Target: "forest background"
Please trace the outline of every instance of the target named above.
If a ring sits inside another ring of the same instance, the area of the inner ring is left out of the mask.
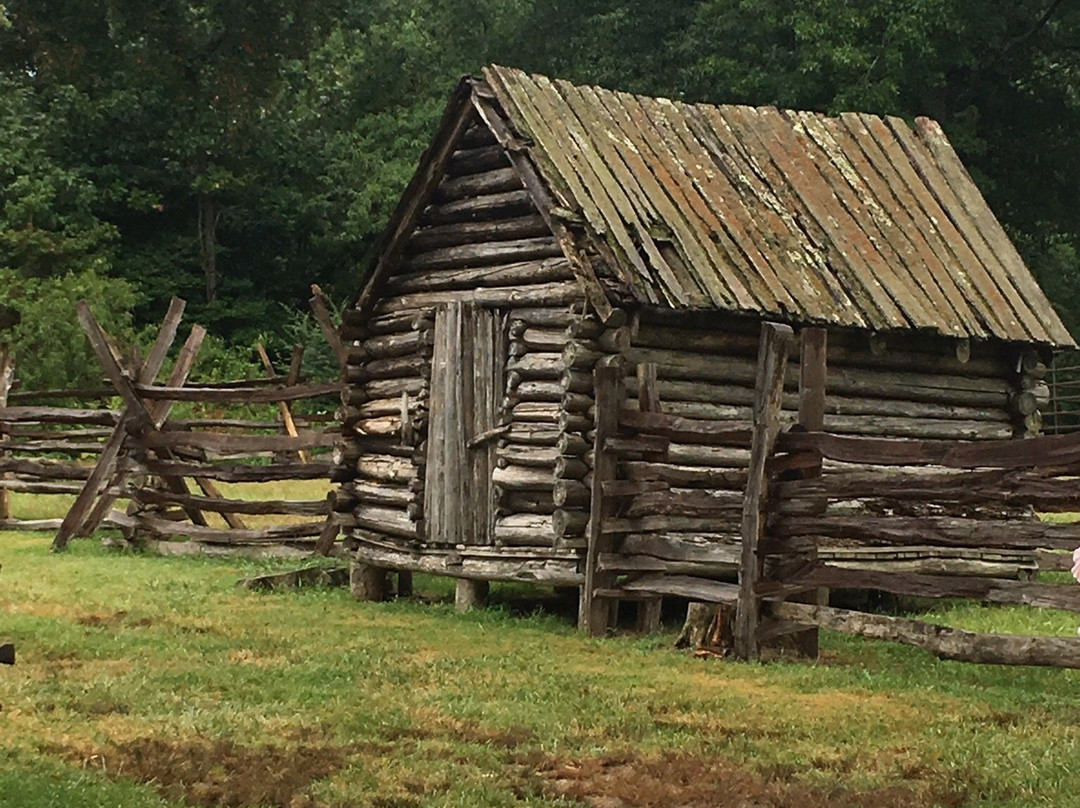
[[[99,375],[73,319],[73,301],[86,296],[107,328],[127,339],[145,339],[175,293],[189,300],[188,320],[204,323],[215,338],[204,352],[202,375],[228,377],[256,371],[252,343],[261,339],[277,352],[315,332],[302,314],[311,282],[340,302],[359,289],[370,252],[431,135],[455,81],[491,62],[633,92],[697,101],[933,117],[942,125],[1074,335],[1080,331],[1080,4],[1053,0],[396,0],[0,0],[0,338],[16,343],[22,384],[28,389],[85,383]]]

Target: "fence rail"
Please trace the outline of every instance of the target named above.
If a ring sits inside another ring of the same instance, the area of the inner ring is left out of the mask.
[[[755,659],[761,646],[790,633],[804,652],[815,653],[817,627],[918,645],[947,658],[981,662],[1080,667],[1080,639],[978,634],[922,622],[829,607],[819,597],[823,589],[864,589],[929,598],[962,598],[1080,612],[1080,586],[1036,580],[1037,569],[1068,569],[1069,552],[1080,544],[1080,525],[1042,521],[1034,514],[1080,512],[1080,432],[1016,440],[890,439],[831,434],[822,429],[825,335],[821,329],[805,329],[802,339],[799,421],[789,431],[781,432],[779,415],[786,361],[794,335],[786,326],[764,324],[760,346],[752,423],[703,421],[667,415],[652,389],[657,369],[638,366],[638,406],[625,402],[622,371],[602,366],[595,371],[597,427],[586,590],[590,631],[598,634],[608,628],[612,602],[677,595],[719,604],[740,657]],[[703,455],[737,451],[729,468],[702,468],[700,475],[670,462],[675,453]]]
[[[2,514],[4,528],[55,530],[54,549],[63,550],[72,538],[89,535],[100,526],[119,528],[130,540],[186,538],[192,542],[217,546],[285,544],[328,552],[337,536],[338,520],[330,499],[237,498],[223,495],[217,483],[329,479],[330,451],[341,434],[332,414],[300,415],[292,411],[292,402],[323,399],[340,391],[337,383],[304,382],[301,376],[303,346],[295,346],[288,375],[277,374],[264,350],[260,351],[268,377],[215,384],[187,384],[187,378],[206,332],[194,325],[166,383],[154,383],[180,322],[185,303],[175,298],[154,346],[137,372],[121,370],[111,348],[112,341],[101,329],[85,303],[78,304],[77,314],[113,387],[110,398],[124,402],[124,409],[33,405],[34,393],[21,393],[19,405],[0,407],[0,491],[76,495],[64,519],[26,520],[12,518],[10,507]],[[230,404],[267,404],[279,407],[278,420],[221,416],[220,407]],[[171,418],[172,406],[179,401],[209,405],[207,417]],[[79,400],[78,391],[49,391],[43,400]],[[114,508],[117,498],[130,501],[126,511]],[[91,391],[93,401],[103,401],[100,391]],[[315,309],[320,316],[329,316],[324,305]],[[260,520],[259,527],[247,524],[250,516]]]

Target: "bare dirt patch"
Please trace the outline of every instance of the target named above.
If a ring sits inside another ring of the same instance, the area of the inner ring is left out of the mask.
[[[719,758],[708,758],[669,753],[658,757],[644,758],[632,754],[572,761],[549,760],[535,768],[532,783],[539,794],[573,800],[591,808],[836,808],[910,808],[914,806],[939,806],[953,808],[965,805],[967,793],[942,786],[898,785],[865,790],[854,790],[842,786],[826,787],[801,782],[797,767],[781,766],[760,773]]]
[[[310,804],[303,792],[310,784],[339,770],[346,762],[347,750],[335,747],[313,746],[280,747],[272,746],[244,747],[223,740],[193,739],[170,742],[154,738],[141,738],[100,749],[78,749],[70,747],[49,747],[41,751],[54,753],[87,767],[101,769],[111,776],[150,785],[169,800],[183,801],[208,808],[252,808],[256,806],[279,808]]]
[[[498,749],[513,750],[529,742],[533,737],[532,732],[522,727],[517,727],[506,730],[498,730],[472,725],[461,724],[450,730],[450,735],[456,740],[483,745]]]

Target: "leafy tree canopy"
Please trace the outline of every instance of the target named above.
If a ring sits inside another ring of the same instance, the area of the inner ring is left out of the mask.
[[[157,319],[173,293],[189,299],[191,314],[228,342],[243,344],[269,330],[281,330],[282,306],[297,307],[314,281],[340,299],[355,290],[364,261],[428,140],[454,80],[492,61],[605,86],[696,101],[772,104],[834,112],[849,110],[938,118],[1069,324],[1080,326],[1080,208],[1073,200],[1080,181],[1080,82],[1080,6],[1060,0],[645,0],[631,4],[602,0],[285,0],[7,0],[0,5],[0,269],[30,282],[88,272],[128,283],[135,327]]]

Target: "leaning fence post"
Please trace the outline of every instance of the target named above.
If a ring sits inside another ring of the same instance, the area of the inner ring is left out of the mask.
[[[788,351],[793,338],[793,331],[789,326],[765,322],[762,326],[757,363],[753,415],[753,436],[742,512],[739,587],[735,632],[735,654],[742,659],[756,659],[758,655],[757,631],[760,613],[760,604],[756,589],[762,574],[762,559],[758,552],[758,544],[765,520],[763,512],[767,495],[767,460],[771,456],[780,425],[780,413]]]
[[[141,410],[147,422],[153,421],[141,399],[136,398],[136,407],[129,402],[115,425],[113,433],[103,447],[96,464],[85,484],[63,520],[52,544],[53,551],[64,551],[72,538],[82,532],[89,536],[106,515],[114,499],[105,490],[115,470],[124,444],[128,436],[128,427],[136,422]],[[151,383],[158,373],[175,338],[186,302],[174,296],[154,344],[136,379],[142,383]],[[108,346],[108,338],[94,319],[85,300],[77,304],[78,317],[107,373],[114,364]],[[203,330],[196,326],[189,342],[196,336],[201,345]],[[130,387],[130,381],[125,377],[120,379]],[[103,498],[98,501],[99,492]],[[100,506],[95,509],[95,501]]]

